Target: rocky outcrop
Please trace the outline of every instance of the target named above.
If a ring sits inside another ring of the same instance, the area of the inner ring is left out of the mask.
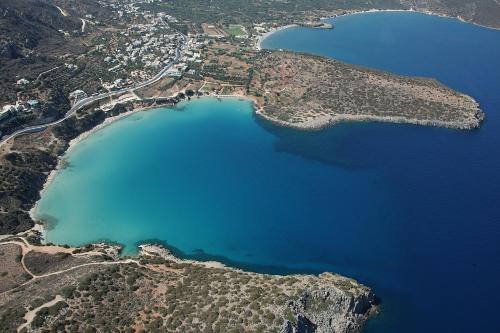
[[[376,306],[376,301],[375,296],[372,291],[365,287],[359,285],[343,288],[331,288],[309,292],[304,292],[299,298],[288,303],[288,315],[282,329],[282,333],[345,332],[359,332],[368,317],[375,312]],[[331,279],[332,275],[324,272],[320,278],[327,279]]]

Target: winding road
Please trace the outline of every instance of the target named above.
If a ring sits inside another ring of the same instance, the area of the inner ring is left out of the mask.
[[[30,133],[41,131],[53,125],[59,124],[71,116],[77,111],[88,105],[89,105],[96,101],[113,96],[137,90],[157,82],[164,77],[169,69],[180,59],[184,52],[187,40],[185,35],[181,34],[183,42],[176,50],[176,54],[175,58],[161,69],[155,76],[148,80],[132,86],[94,96],[90,96],[76,101],[69,111],[65,115],[64,117],[52,122],[39,125],[31,126],[20,129],[11,134],[2,137],[0,141],[0,147],[8,141],[13,138],[20,135]]]
[[[86,24],[86,20],[82,18],[80,19],[82,23],[81,32],[84,33],[85,31]]]

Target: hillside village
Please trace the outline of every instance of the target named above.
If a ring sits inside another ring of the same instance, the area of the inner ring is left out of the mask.
[[[101,1],[100,5],[110,8],[120,24],[113,28],[101,27],[101,22],[91,14],[85,14],[82,20],[91,31],[87,31],[90,47],[86,54],[68,61],[38,74],[19,78],[16,82],[17,100],[12,100],[0,106],[0,137],[26,125],[46,122],[63,115],[63,110],[56,115],[47,115],[44,106],[48,99],[47,92],[39,88],[48,82],[52,83],[64,76],[71,78],[79,77],[78,73],[92,66],[92,79],[86,82],[90,89],[75,85],[74,89],[65,91],[67,101],[66,108],[84,98],[132,86],[151,79],[168,65],[168,69],[163,75],[177,78],[187,71],[192,75],[196,72],[188,67],[189,63],[199,63],[202,50],[209,42],[205,34],[183,34],[172,26],[178,22],[176,18],[166,13],[153,13],[141,9],[138,5],[155,1],[148,0],[144,1],[122,1],[111,3]],[[69,36],[69,32],[61,30],[61,33]],[[182,49],[182,54],[177,58],[178,52]],[[91,60],[91,66],[86,60]]]

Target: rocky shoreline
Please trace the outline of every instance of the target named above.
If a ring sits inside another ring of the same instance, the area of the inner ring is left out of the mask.
[[[481,123],[484,119],[484,113],[478,109],[477,117],[477,121],[465,122],[450,122],[414,119],[402,117],[385,117],[365,115],[345,115],[321,116],[311,120],[299,123],[294,123],[281,120],[272,117],[266,114],[261,110],[257,110],[256,113],[261,117],[277,125],[298,130],[319,130],[330,127],[343,122],[376,122],[425,126],[462,130],[471,130],[479,128]]]
[[[264,98],[249,94],[249,88],[246,95],[211,95],[216,98],[244,98],[252,101],[256,115],[279,125],[302,130],[320,129],[344,121],[375,121],[445,127],[457,129],[471,129],[479,127],[484,117],[476,101],[469,97],[451,90],[432,80],[407,78],[356,67],[319,57],[287,52],[277,52],[261,51],[258,56],[253,78],[261,77],[248,83],[248,87],[264,93]],[[150,99],[116,105],[110,110],[88,108],[80,114],[42,133],[27,134],[30,139],[19,138],[20,143],[11,143],[17,147],[16,154],[20,153],[29,156],[37,149],[41,162],[55,158],[56,163],[43,163],[41,167],[29,166],[36,171],[39,182],[30,183],[28,196],[22,197],[24,207],[28,206],[30,220],[34,222],[37,202],[44,191],[64,164],[63,155],[88,136],[117,120],[139,111],[173,105],[187,97],[182,89],[173,97]],[[326,287],[319,290],[307,290],[288,299],[287,305],[279,308],[279,314],[286,318],[280,332],[297,332],[300,327],[320,331],[359,332],[364,323],[377,309],[375,296],[370,289],[344,277],[328,273],[319,275],[317,284]],[[216,262],[201,262],[176,258],[171,252],[164,248],[149,244],[143,244],[139,260],[146,258],[188,267],[201,267],[208,270],[222,270],[259,279],[264,275],[240,271]],[[357,79],[354,86],[374,96],[375,100],[365,99],[358,105],[363,106],[371,103],[369,110],[388,110],[396,113],[385,115],[370,114],[353,105],[352,98],[357,96],[346,82],[352,82]],[[419,119],[403,106],[412,106],[415,100],[421,105],[433,107],[433,115],[427,119]],[[375,99],[381,96],[388,97],[397,107],[393,110]],[[43,236],[44,229],[38,224],[31,230]],[[307,77],[301,77],[298,73],[312,74],[306,70],[313,68],[318,71]],[[313,277],[296,275],[301,284]],[[122,262],[118,255],[107,254],[113,261]],[[443,111],[450,111],[449,118],[442,118]],[[287,68],[288,72],[276,72],[276,68]],[[284,87],[281,75],[290,81]],[[330,97],[344,95],[344,100]],[[38,142],[39,147],[33,147],[31,142]],[[46,150],[53,145],[60,148]],[[333,104],[339,101],[346,104]],[[282,277],[270,277],[278,280]],[[399,94],[391,95],[396,90]]]
[[[298,26],[309,28],[318,29],[332,29],[334,28],[333,24],[332,24],[319,21],[317,22],[305,22],[297,23]]]
[[[210,270],[220,270],[237,273],[253,279],[288,279],[292,278],[298,281],[300,293],[292,297],[285,303],[279,307],[273,306],[272,311],[277,316],[282,316],[284,320],[280,328],[280,332],[298,332],[304,327],[313,328],[318,331],[353,332],[360,332],[367,319],[379,311],[374,293],[368,288],[350,279],[335,274],[325,273],[317,277],[309,275],[277,276],[271,276],[248,272],[226,266],[218,262],[202,262],[194,260],[186,260],[175,257],[169,250],[161,246],[149,244],[142,244],[139,256],[132,259],[126,259],[128,264],[130,260],[152,260],[156,263],[158,257],[164,262],[171,263],[185,267],[199,267]],[[108,259],[117,263],[126,262],[119,255],[120,249],[115,245],[101,243],[88,245],[81,248],[60,247],[61,251],[74,253],[79,256],[98,251],[104,254]],[[139,111],[162,106],[153,106],[142,108],[133,108],[114,116],[108,116],[105,120],[88,130],[81,133],[67,143],[64,151],[61,156],[69,151],[77,144],[90,135],[117,120]],[[24,235],[29,239],[35,239],[43,243],[44,230],[43,225],[37,223],[34,227],[20,235]],[[57,167],[48,174],[39,194],[48,186],[64,163],[60,156]],[[15,241],[20,236],[14,236],[3,239],[4,242]],[[35,219],[34,213],[36,206],[36,202],[30,211],[31,217]],[[243,97],[252,100],[257,113],[258,109],[257,101],[247,97]],[[316,281],[314,289],[308,290],[311,281]],[[41,244],[40,248],[47,246],[53,251],[54,245],[45,245]],[[311,303],[322,305],[311,308]],[[233,98],[243,98],[240,95]]]

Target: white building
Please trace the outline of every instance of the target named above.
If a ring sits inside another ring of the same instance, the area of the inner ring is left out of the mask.
[[[25,85],[30,83],[30,81],[26,80],[28,79],[23,78],[19,80],[18,80],[16,84],[19,85]]]
[[[76,90],[72,92],[69,95],[70,98],[76,100],[77,100],[88,97],[87,96],[87,95],[84,91],[80,90]]]

